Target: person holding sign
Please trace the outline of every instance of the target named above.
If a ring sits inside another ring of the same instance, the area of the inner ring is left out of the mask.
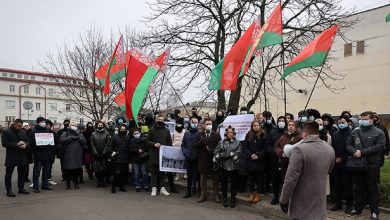
[[[53,133],[50,133],[46,126],[46,120],[42,117],[38,117],[36,121],[37,124],[32,130],[29,134],[30,145],[33,152],[34,163],[33,172],[33,192],[40,193],[39,184],[39,178],[42,169],[42,185],[41,190],[53,190],[49,187],[48,178],[50,170],[52,156],[55,152],[55,146]]]
[[[79,184],[78,179],[80,171],[82,168],[82,160],[83,150],[87,149],[86,141],[84,137],[77,128],[76,123],[71,121],[69,128],[62,134],[60,138],[61,150],[63,153],[63,166],[66,182],[65,189],[70,189],[70,181],[72,178],[74,185],[74,189],[79,189]]]
[[[228,183],[230,178],[231,188],[231,198],[230,207],[235,207],[236,197],[237,192],[238,170],[240,169],[240,165],[239,161],[241,156],[241,145],[239,141],[235,139],[235,129],[229,125],[225,130],[225,139],[219,143],[214,152],[213,162],[219,164],[221,171],[221,178],[222,176],[221,182],[222,186],[223,206],[226,207],[228,206],[227,195]]]
[[[4,180],[6,187],[8,197],[15,197],[15,195],[12,191],[12,183],[11,185],[12,176],[15,166],[17,166],[18,176],[18,182],[19,194],[30,194],[24,188],[25,177],[25,173],[27,170],[29,162],[28,157],[28,141],[27,136],[25,132],[22,128],[24,122],[20,119],[16,119],[10,128],[6,129],[3,133],[1,139],[3,147],[6,148],[6,156],[5,163],[6,169],[5,180]]]

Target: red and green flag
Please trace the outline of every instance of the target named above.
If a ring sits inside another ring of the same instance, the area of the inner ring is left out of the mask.
[[[260,23],[258,24],[255,29],[253,38],[253,42],[250,46],[246,55],[245,60],[241,69],[240,76],[246,73],[250,65],[251,59],[257,49],[258,52],[262,48],[274,45],[283,43],[282,28],[282,10],[281,3],[279,2],[268,19],[260,30]]]
[[[125,91],[122,92],[115,97],[114,100],[117,105],[121,110],[123,112],[127,111],[126,110],[126,104],[125,95]]]
[[[310,67],[320,66],[324,64],[332,45],[336,34],[340,26],[336,25],[324,31],[318,36],[305,48],[288,64],[283,74],[280,79],[281,80],[295,71],[301,69],[305,68]]]
[[[162,54],[157,58],[153,60],[139,51],[132,48],[132,52],[128,63],[126,81],[125,93],[126,99],[126,113],[128,118],[134,118],[135,121],[137,121],[137,117],[142,105],[144,99],[151,83],[158,72],[160,68],[164,71],[166,67],[168,56],[169,58],[169,48]]]
[[[110,91],[110,85],[111,77],[117,78],[119,76],[113,76],[111,70],[114,66],[118,66],[115,68],[124,69],[125,71],[125,56],[124,51],[123,40],[122,36],[121,36],[115,48],[110,60],[107,70],[105,74],[104,91],[105,94],[108,95]],[[117,71],[113,72],[116,73],[117,73]]]
[[[390,12],[386,17],[386,22],[390,22]]]
[[[247,54],[250,45],[253,41],[252,40],[253,33],[256,27],[257,23],[255,21],[245,32],[233,46],[229,52],[225,56],[212,70],[212,73],[208,87],[211,90],[235,90],[236,88],[237,80],[240,73],[240,70]]]
[[[125,66],[121,64],[113,64],[115,65],[111,65],[110,72],[109,71],[110,78],[109,82],[111,83],[116,81],[124,77],[125,77],[126,73],[126,66]],[[95,74],[95,75],[99,81],[102,86],[105,86],[106,77],[110,63],[111,62],[108,62],[101,66]],[[128,60],[130,56],[130,52],[129,51],[125,53],[125,60]]]

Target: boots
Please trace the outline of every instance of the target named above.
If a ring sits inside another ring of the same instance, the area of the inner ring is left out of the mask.
[[[111,193],[116,193],[116,188],[114,184],[112,184]]]
[[[250,193],[249,196],[249,203],[252,203],[255,198],[255,194],[254,193]]]
[[[197,201],[198,203],[206,201],[206,195],[202,194]]]
[[[65,188],[66,190],[70,189],[70,180],[68,179],[66,179],[66,183]]]
[[[229,206],[228,205],[227,197],[224,197],[223,200],[223,205],[225,208]]]
[[[254,193],[254,196],[253,203],[257,203],[261,201],[260,195],[258,193]]]
[[[221,203],[221,199],[219,193],[216,193],[214,197],[215,202],[217,203]]]
[[[236,200],[235,196],[232,196],[231,198],[230,207],[233,208],[234,208],[236,204]]]

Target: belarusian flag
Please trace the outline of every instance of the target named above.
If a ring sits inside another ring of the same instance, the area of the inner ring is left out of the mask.
[[[213,68],[212,73],[208,87],[211,90],[235,90],[236,88],[237,80],[240,73],[240,70],[248,51],[250,45],[253,41],[252,40],[253,33],[257,24],[255,21],[241,37],[233,46],[223,59]]]
[[[111,83],[124,77],[125,77],[126,73],[126,69],[124,65],[120,64],[115,64],[111,66],[110,73],[110,83]],[[99,68],[95,74],[101,85],[104,86],[105,84],[106,78],[106,74],[108,70],[110,63],[111,62],[108,62]],[[125,53],[125,60],[128,60],[130,56],[130,52],[129,51]]]
[[[115,97],[114,100],[115,102],[121,110],[123,112],[127,111],[126,110],[126,106],[125,93],[124,91],[122,92]]]
[[[283,79],[290,74],[295,71],[304,68],[318,66],[324,64],[328,54],[330,50],[334,39],[340,26],[336,25],[324,31],[318,36],[305,48],[288,64],[283,74],[280,79]]]
[[[112,66],[116,65],[123,66],[124,69],[125,67],[125,61],[124,48],[123,43],[122,36],[121,36],[116,46],[111,58],[110,63],[107,70],[106,75],[104,90],[104,92],[107,96],[109,93],[110,89],[109,84],[110,86],[111,70]]]
[[[253,42],[248,51],[245,60],[241,69],[240,76],[246,73],[250,65],[250,61],[254,54],[253,54],[255,50],[259,50],[265,47],[283,43],[282,30],[282,9],[280,1],[279,3],[275,8],[270,16],[260,30],[260,24],[258,24],[259,29],[255,29]]]
[[[386,22],[390,22],[390,12],[386,17]]]
[[[137,123],[137,116],[139,112],[145,96],[149,88],[150,84],[160,68],[165,68],[164,66],[167,62],[169,54],[169,49],[162,54],[156,59],[154,61],[147,56],[143,54],[138,50],[132,49],[132,50],[128,64],[126,80],[125,95],[126,93],[126,113],[128,118],[133,118]]]

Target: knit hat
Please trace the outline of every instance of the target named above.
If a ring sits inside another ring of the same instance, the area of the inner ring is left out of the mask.
[[[39,116],[36,120],[36,123],[39,124],[41,122],[47,120],[45,118],[40,116],[40,118]]]

